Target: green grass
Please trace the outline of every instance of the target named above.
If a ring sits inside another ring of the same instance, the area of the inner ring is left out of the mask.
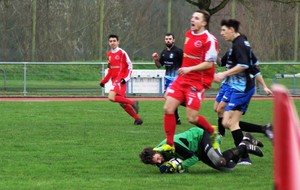
[[[211,168],[200,162],[190,168],[189,173],[172,175],[161,175],[156,167],[145,165],[140,162],[138,155],[145,146],[156,146],[164,137],[162,120],[163,116],[163,101],[140,101],[141,116],[145,123],[141,126],[134,126],[133,121],[117,104],[106,101],[83,101],[81,102],[0,102],[0,185],[1,189],[111,189],[181,189],[206,189],[210,190],[219,189],[263,189],[273,189],[273,152],[271,142],[262,134],[254,134],[254,136],[262,140],[265,145],[263,149],[265,156],[261,158],[252,156],[253,166],[237,166],[234,171],[222,173]],[[248,111],[243,120],[260,124],[272,122],[272,101],[252,101]],[[217,115],[212,111],[213,101],[204,101],[200,112],[213,124],[217,124]],[[177,133],[192,127],[185,119],[185,109],[181,106],[179,110],[183,124],[177,127]],[[230,133],[228,131],[222,142],[222,149],[231,148],[233,143]],[[295,101],[296,107],[300,108],[300,101]]]

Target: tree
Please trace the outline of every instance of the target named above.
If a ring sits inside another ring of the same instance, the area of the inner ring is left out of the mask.
[[[216,13],[225,7],[226,5],[230,0],[222,0],[220,4],[219,4],[215,7],[214,8],[210,8],[211,4],[211,0],[185,0],[189,3],[196,6],[200,9],[203,9],[207,11],[212,15]]]

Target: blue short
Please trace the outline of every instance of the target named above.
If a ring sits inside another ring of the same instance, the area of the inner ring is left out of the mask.
[[[222,101],[222,102],[226,102],[226,104],[229,100],[231,91],[231,86],[227,84],[223,83],[216,97],[215,101],[219,103]]]
[[[165,90],[173,83],[175,79],[169,79],[165,78],[165,84],[164,88]]]
[[[233,111],[237,110],[243,112],[244,115],[246,112],[250,101],[255,91],[255,87],[253,87],[253,88],[246,92],[241,92],[233,88],[231,88],[231,94],[230,99],[226,107],[225,111],[228,111],[232,110]]]

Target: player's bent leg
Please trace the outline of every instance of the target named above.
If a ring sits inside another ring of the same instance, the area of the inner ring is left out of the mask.
[[[239,129],[240,129],[239,124],[240,118],[242,114],[243,113],[237,110],[232,110],[224,112],[224,116],[222,122],[223,126],[231,131],[233,131]]]
[[[186,109],[186,113],[188,121],[193,124],[199,127],[204,129],[205,130],[210,134],[214,133],[215,129],[214,130],[213,126],[205,119],[206,118],[200,115],[198,115],[198,111],[190,108],[188,106]]]
[[[218,109],[219,102],[215,101],[214,104],[214,106],[213,107],[215,112],[217,112],[217,107]]]
[[[116,92],[112,91],[110,91],[108,95],[108,99],[113,102],[115,102]]]
[[[202,150],[200,154],[199,156],[198,154],[199,159],[201,160],[208,165],[218,170],[219,170],[226,165],[226,161],[224,157],[218,152],[213,149],[209,136],[207,132],[204,132],[203,137],[200,143],[200,149]]]

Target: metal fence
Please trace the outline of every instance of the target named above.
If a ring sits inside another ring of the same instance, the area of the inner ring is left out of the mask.
[[[0,62],[0,97],[41,97],[45,96],[64,97],[93,97],[106,96],[107,89],[105,90],[99,86],[99,81],[104,75],[106,67],[106,63],[102,62]],[[300,95],[300,81],[297,80],[300,76],[300,63],[296,62],[271,62],[267,63],[261,63],[260,66],[267,85],[270,86],[274,83],[284,84],[290,90],[291,94],[296,96]],[[156,76],[142,76],[138,79],[137,76],[133,76],[128,92],[128,96],[134,97],[157,96],[162,96],[162,91],[154,92],[149,89],[155,85],[157,81],[158,89],[160,89],[164,80],[155,80],[155,78],[164,78],[161,75],[157,77]],[[134,70],[154,70],[156,68],[152,62],[134,62]],[[219,84],[213,82],[212,88],[207,91],[206,96],[215,96],[219,89]],[[256,95],[265,95],[260,85],[257,85]],[[132,90],[135,84],[141,86],[138,88],[144,88],[142,91],[137,93]],[[217,68],[217,72],[222,70],[225,68]]]

